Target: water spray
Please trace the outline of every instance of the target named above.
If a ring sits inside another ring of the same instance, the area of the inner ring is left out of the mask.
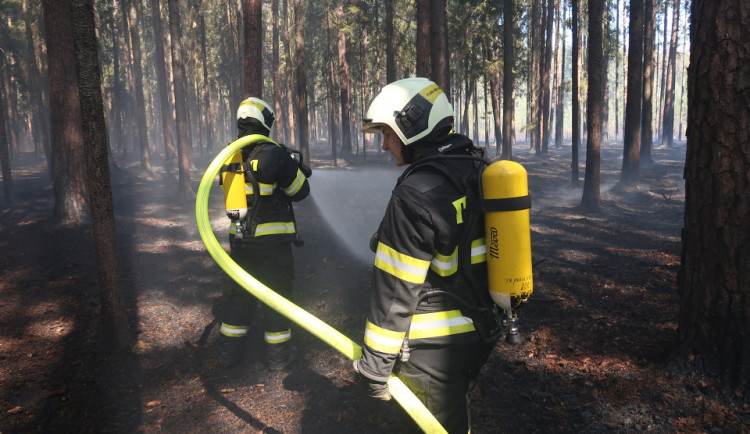
[[[353,341],[323,321],[281,296],[248,273],[231,258],[219,243],[211,227],[208,206],[211,187],[222,166],[237,151],[244,147],[260,141],[270,141],[267,137],[260,135],[249,135],[236,140],[223,149],[209,165],[203,176],[197,192],[195,208],[198,231],[207,250],[218,265],[234,280],[252,295],[328,344],[351,360],[360,359],[362,352],[361,347]],[[445,433],[446,431],[423,404],[400,379],[392,375],[388,381],[389,390],[392,397],[410,416],[425,433]]]

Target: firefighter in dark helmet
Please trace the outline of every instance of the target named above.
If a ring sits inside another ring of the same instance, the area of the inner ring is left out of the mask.
[[[467,397],[469,389],[494,346],[497,322],[487,283],[483,219],[475,190],[482,167],[488,162],[468,137],[452,132],[454,112],[449,100],[437,84],[425,78],[408,78],[393,82],[384,87],[371,103],[364,120],[363,132],[384,134],[382,149],[391,152],[397,166],[409,165],[398,180],[380,225],[371,243],[375,256],[371,295],[364,335],[363,356],[354,363],[358,384],[363,385],[371,397],[386,400],[390,399],[386,382],[391,374],[398,376],[426,406],[449,433],[468,432],[470,427]]]
[[[294,263],[291,244],[301,244],[298,238],[292,203],[306,198],[310,191],[308,179],[312,171],[303,164],[300,154],[274,142],[264,141],[256,142],[242,149],[242,159],[244,163],[245,191],[247,199],[247,213],[244,218],[231,222],[229,238],[232,259],[255,278],[288,300],[293,294]],[[257,307],[257,300],[240,286],[231,284],[214,303],[213,312],[220,325],[218,347],[219,363],[225,367],[236,365],[241,359],[246,337]],[[291,324],[289,319],[263,304],[263,322],[265,346],[265,360],[269,370],[283,370],[296,357],[297,349],[291,343]],[[240,103],[237,113],[238,138],[253,134],[268,136],[275,120],[274,112],[264,100],[252,97]]]

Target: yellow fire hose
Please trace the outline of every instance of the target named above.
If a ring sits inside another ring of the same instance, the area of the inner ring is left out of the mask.
[[[237,150],[261,140],[268,141],[267,137],[260,135],[249,135],[236,140],[223,149],[209,165],[198,188],[195,207],[198,230],[208,251],[219,266],[242,287],[258,299],[322,340],[352,360],[360,359],[361,355],[361,347],[357,344],[329,325],[278,294],[250,275],[229,256],[218,241],[211,227],[208,208],[210,189],[224,162],[230,158]],[[388,382],[390,394],[411,417],[425,433],[446,433],[444,429],[436,419],[402,381],[392,375]]]

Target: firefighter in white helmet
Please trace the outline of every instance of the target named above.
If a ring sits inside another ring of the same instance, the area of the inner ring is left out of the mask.
[[[304,199],[310,192],[309,181],[311,170],[303,163],[300,154],[274,142],[266,141],[256,142],[242,149],[242,159],[244,163],[245,189],[248,211],[242,221],[231,221],[229,238],[232,259],[258,280],[287,299],[291,298],[293,292],[294,262],[291,246],[301,244],[298,237],[292,203]],[[242,353],[247,343],[246,337],[257,308],[257,300],[245,290],[232,282],[214,303],[213,312],[220,325],[218,348],[219,363],[225,367],[235,366],[241,359]],[[295,358],[297,350],[291,343],[290,320],[263,304],[263,320],[266,364],[270,370],[282,370]],[[253,134],[268,136],[275,120],[274,112],[266,102],[258,98],[250,97],[240,103],[237,113],[238,138]]]
[[[481,168],[488,163],[483,154],[468,138],[452,131],[454,112],[449,100],[437,84],[425,78],[408,78],[387,84],[373,100],[366,114],[362,131],[383,134],[383,149],[391,152],[398,166],[409,165],[398,180],[380,226],[371,243],[375,256],[371,296],[365,331],[362,358],[354,362],[358,383],[365,385],[371,397],[390,400],[386,382],[391,374],[397,375],[421,400],[448,432],[468,432],[470,427],[467,400],[469,388],[494,345],[497,327],[496,312],[488,292],[482,215],[476,189]]]

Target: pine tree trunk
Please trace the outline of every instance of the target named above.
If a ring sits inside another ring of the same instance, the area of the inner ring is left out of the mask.
[[[202,110],[204,117],[204,124],[203,126],[206,132],[206,149],[208,150],[212,149],[215,142],[211,104],[211,88],[208,73],[208,59],[206,33],[206,25],[203,12],[200,14],[201,46],[202,60],[201,58],[203,81],[203,105]]]
[[[556,105],[555,112],[556,116],[555,125],[555,147],[558,148],[562,147],[564,130],[564,100],[565,92],[564,88],[565,78],[565,50],[566,46],[565,27],[565,13],[558,13],[557,33],[556,44],[563,43],[556,48],[557,56],[557,69],[555,91],[556,89]],[[564,3],[567,4],[567,1],[558,0],[558,10],[567,11],[567,6],[560,6]]]
[[[263,51],[262,42],[262,0],[243,0],[244,31],[245,39],[244,62],[244,88],[243,92],[244,98],[252,97],[263,98],[263,78],[262,55]]]
[[[394,15],[393,8],[393,0],[385,0],[385,20],[384,24],[385,28],[386,44],[386,72],[386,82],[390,83],[396,80],[395,56],[391,55],[394,51],[393,24]],[[425,77],[428,75],[420,75],[419,71],[420,63],[420,57],[417,53],[417,76]],[[418,41],[420,37],[424,37],[421,33],[422,30],[418,27],[419,31],[417,35]],[[418,0],[417,5],[418,11],[420,6],[420,2]],[[419,51],[419,42],[417,45]],[[429,52],[429,50],[425,50],[425,52]]]
[[[717,378],[731,391],[747,391],[750,384],[750,245],[750,177],[750,127],[750,80],[750,32],[750,3],[743,0],[693,0],[691,14],[691,49],[688,73],[688,131],[685,173],[686,191],[682,259],[678,280],[680,293],[679,336],[685,356],[699,373]]]
[[[85,158],[82,137],[79,98],[72,36],[70,3],[56,0],[43,0],[44,18],[48,52],[48,68],[51,102],[51,121],[53,185],[55,194],[55,221],[63,225],[72,225],[83,224],[89,217],[87,199],[88,195],[84,165],[80,164]]]
[[[669,47],[668,63],[666,73],[666,80],[664,94],[663,117],[662,146],[671,147],[673,143],[674,121],[674,107],[676,56],[679,20],[680,0],[674,0],[671,39]]]
[[[48,118],[48,114],[45,109],[45,94],[40,88],[40,86],[30,86],[30,101],[32,109],[32,118],[35,119],[32,135],[32,139],[36,145],[36,149],[43,149],[49,166],[50,156]],[[24,18],[26,44],[33,49],[27,50],[26,59],[29,83],[41,83],[41,74],[37,65],[37,60],[36,51],[34,48],[31,19],[31,14],[28,7],[28,1],[24,0],[22,5]]]
[[[550,96],[552,57],[553,22],[555,13],[554,0],[548,0],[546,7],[546,16],[545,20],[546,32],[544,55],[542,70],[542,77],[541,84],[542,88],[540,104],[541,109],[540,114],[540,128],[541,148],[542,154],[546,154],[549,146],[549,141],[551,120],[550,111]]]
[[[295,56],[297,83],[297,110],[299,125],[299,148],[305,161],[310,161],[309,146],[308,106],[307,91],[307,72],[305,58],[305,26],[306,0],[294,0],[294,28],[295,50]]]
[[[540,110],[541,99],[540,94],[542,61],[544,49],[544,37],[541,0],[532,0],[531,5],[531,28],[530,32],[531,42],[530,53],[529,53],[531,64],[530,88],[528,100],[529,109],[530,113],[528,133],[530,139],[529,148],[532,149],[537,156],[541,155]]]
[[[169,88],[166,70],[166,60],[163,42],[164,39],[161,21],[160,4],[159,0],[151,0],[152,20],[154,29],[155,51],[154,55],[156,71],[156,76],[159,96],[161,117],[162,121],[162,129],[164,134],[165,156],[165,165],[170,166],[174,165],[176,158],[176,153],[174,142],[173,120],[171,115],[172,111],[168,96]]]
[[[153,176],[153,171],[150,160],[150,154],[148,136],[147,134],[148,128],[146,121],[146,108],[145,104],[142,66],[140,38],[138,34],[138,5],[136,1],[131,0],[129,7],[129,29],[131,41],[131,47],[133,55],[133,73],[135,88],[135,112],[138,134],[140,154],[141,174],[147,176]]]
[[[15,204],[15,192],[13,184],[8,142],[7,138],[5,116],[0,113],[0,166],[2,173],[2,178],[4,193],[4,200],[6,205],[11,205]],[[4,103],[4,92],[0,90],[0,107],[2,107]]]
[[[581,209],[587,212],[598,212],[600,203],[600,154],[602,133],[603,73],[603,50],[604,0],[589,0],[588,81],[587,114],[587,129],[586,164]]]
[[[343,26],[346,21],[344,10],[344,0],[337,0],[337,15],[339,23],[338,40],[338,55],[340,96],[341,110],[341,127],[342,151],[348,155],[352,155],[351,130],[351,123],[350,116],[351,110],[350,91],[350,68],[348,58],[346,33]]]
[[[508,160],[512,160],[512,147],[514,102],[513,95],[515,57],[514,36],[514,20],[515,0],[504,0],[504,21],[503,40],[505,53],[503,79],[503,106],[502,159]]]
[[[572,60],[574,64],[572,68],[572,132],[571,147],[572,153],[571,170],[571,184],[575,186],[580,183],[579,168],[580,130],[580,80],[581,58],[581,43],[582,31],[580,23],[580,18],[581,0],[573,0],[572,17],[572,31],[573,35]]]
[[[279,0],[272,0],[272,63],[271,61],[274,102],[274,110],[278,117],[281,117],[282,111],[281,103],[282,99],[281,83],[280,64],[279,31]],[[273,130],[278,138],[283,142],[289,143],[283,127],[283,123],[277,120],[274,124]]]
[[[440,86],[451,101],[451,95],[448,43],[446,0],[432,0],[430,3],[430,31],[431,79]]]
[[[134,335],[122,299],[113,202],[111,188],[104,107],[101,89],[101,76],[99,68],[93,0],[72,0],[72,25],[75,49],[78,67],[78,85],[80,96],[80,106],[85,154],[85,160],[91,208],[92,228],[97,260],[97,272],[99,288],[104,339],[102,341],[118,350],[130,351],[135,342]]]
[[[337,91],[339,88],[335,81],[335,66],[333,50],[333,43],[331,33],[334,26],[330,15],[331,7],[326,7],[326,46],[325,44],[327,62],[326,63],[327,68],[324,72],[326,87],[328,114],[329,125],[327,129],[328,137],[331,147],[332,160],[335,167],[338,163],[338,150],[340,147],[339,134],[340,128],[339,119],[337,108],[340,101],[337,97]]]
[[[626,106],[625,119],[625,130],[623,160],[620,181],[621,186],[626,188],[636,186],[639,181],[639,168],[640,164],[639,157],[641,126],[641,111],[643,84],[643,0],[631,0],[629,31],[630,29],[629,42]]]
[[[192,199],[194,194],[190,178],[190,169],[191,165],[187,132],[188,130],[186,103],[187,105],[185,85],[186,81],[183,59],[180,26],[180,20],[178,0],[168,0],[170,24],[171,48],[174,82],[174,96],[178,144],[179,190],[181,197],[187,199]]]
[[[429,78],[433,75],[431,73],[430,42],[430,0],[416,0],[416,26],[417,30],[416,35],[416,76]],[[387,34],[388,39],[392,40],[393,36],[391,24],[391,31],[390,35]],[[393,52],[391,44],[389,54]],[[387,55],[388,59],[392,56]]]
[[[651,151],[652,149],[652,139],[653,97],[654,55],[655,19],[654,0],[644,0],[644,36],[643,92],[641,126],[640,161],[645,164],[652,163]]]

